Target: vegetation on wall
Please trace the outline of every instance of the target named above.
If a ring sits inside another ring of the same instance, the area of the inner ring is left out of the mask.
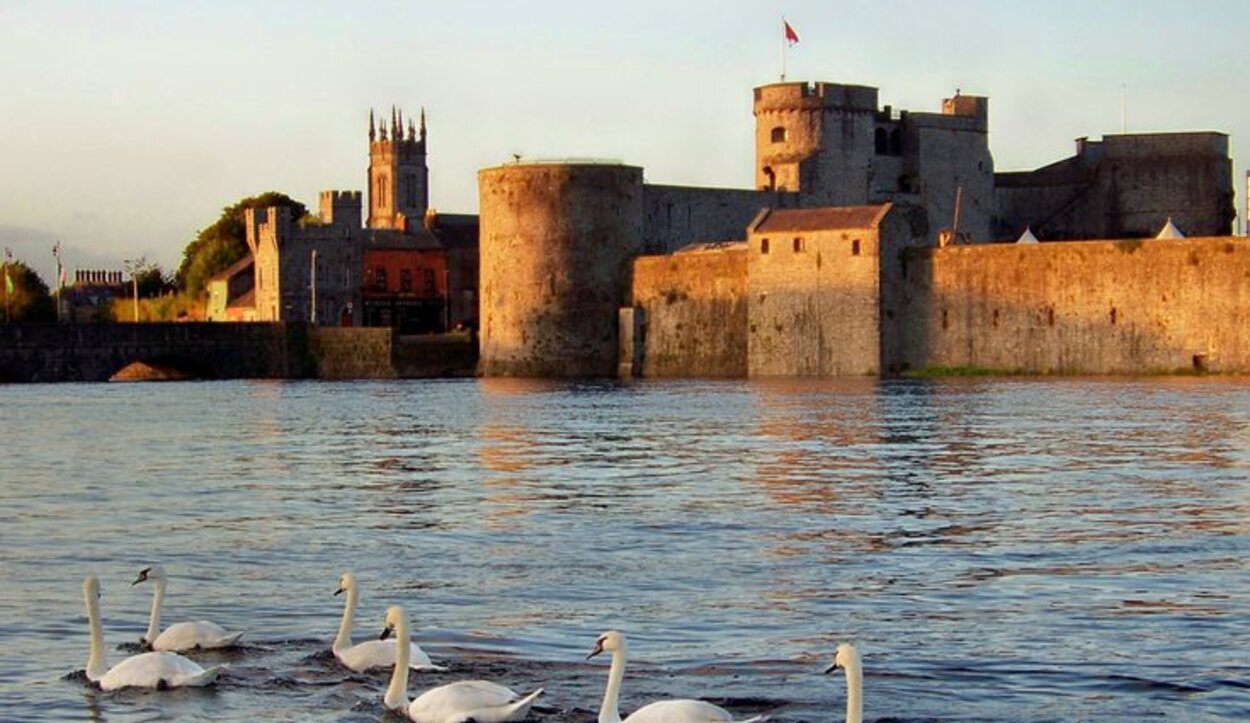
[[[236,203],[223,209],[220,216],[214,223],[200,231],[197,236],[184,250],[182,263],[173,278],[181,292],[192,298],[199,299],[204,298],[208,279],[248,255],[243,217],[245,209],[278,206],[290,207],[292,219],[300,220],[307,215],[306,206],[282,193],[272,191],[242,199]]]

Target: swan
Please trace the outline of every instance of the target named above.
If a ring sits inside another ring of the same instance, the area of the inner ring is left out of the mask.
[[[837,647],[832,664],[825,670],[826,674],[840,668],[845,671],[847,682],[847,694],[846,723],[862,723],[862,671],[860,654],[854,645],[850,643],[842,643]]]
[[[99,611],[100,586],[96,575],[88,575],[83,581],[83,591],[87,609],[90,633],[90,652],[86,670],[86,677],[105,691],[110,691],[130,687],[163,689],[177,687],[196,687],[210,685],[215,681],[222,666],[213,667],[206,670],[187,658],[168,652],[149,652],[129,657],[110,669],[107,662]]]
[[[635,711],[625,719],[624,723],[731,723],[735,720],[728,711],[704,701],[689,699],[671,699],[653,702]],[[618,707],[618,699],[626,664],[627,648],[624,634],[615,630],[606,632],[599,637],[587,660],[604,651],[610,652],[612,657],[607,686],[597,723],[622,723]],[[761,715],[746,720],[741,723],[760,723],[767,720],[767,716]]]
[[[155,584],[148,628],[141,641],[157,651],[180,652],[198,649],[216,649],[232,647],[237,643],[243,632],[232,633],[217,624],[206,621],[176,623],[163,631],[160,630],[160,615],[166,588],[166,578],[162,567],[158,565],[145,568],[140,571],[136,580],[132,581],[132,586],[152,580]]]
[[[386,612],[386,625],[381,636],[383,640],[393,632],[397,639],[397,658],[391,680],[384,697],[386,709],[403,713],[406,707],[407,718],[416,723],[500,723],[525,719],[535,699],[543,692],[542,687],[523,697],[507,687],[483,680],[459,681],[428,690],[409,703],[406,689],[409,670],[409,642],[407,616],[401,606],[391,606]]]
[[[346,667],[355,672],[363,672],[372,668],[393,666],[396,660],[397,648],[397,640],[369,640],[353,645],[351,641],[351,635],[358,598],[358,591],[355,576],[348,571],[342,575],[334,595],[346,593],[345,607],[338,633],[332,645],[332,650],[336,658]],[[415,670],[446,670],[441,666],[434,665],[426,653],[414,643],[410,642],[410,667]]]

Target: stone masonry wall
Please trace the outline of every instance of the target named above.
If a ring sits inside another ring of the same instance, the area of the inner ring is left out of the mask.
[[[874,229],[840,229],[832,231],[789,232],[782,234],[753,233],[748,243],[748,369],[751,377],[817,377],[871,375],[879,372],[878,238]],[[769,252],[762,250],[766,238]]]
[[[641,375],[648,377],[718,377],[743,378],[747,376],[747,252],[744,243],[718,249],[694,251],[671,255],[638,257],[633,264],[632,304],[644,313],[643,348]]]
[[[949,367],[976,367],[1008,372],[1090,374],[1135,374],[1198,370],[1250,373],[1250,238],[1200,238],[1202,239],[1047,243],[1038,245],[1010,244],[911,250],[904,253],[905,276],[897,298],[899,343],[892,346],[887,366],[897,370]]]
[[[391,329],[345,328],[311,328],[305,324],[259,323],[171,323],[163,324],[0,324],[0,382],[102,382],[135,361],[178,368],[202,379],[266,378],[271,379],[321,378],[326,379],[418,378],[440,376],[463,376],[471,374],[477,357],[474,340],[397,337]]]
[[[798,206],[798,194],[740,189],[705,188],[647,184],[643,190],[645,252],[656,254],[671,253],[693,242],[728,241],[741,241],[745,239],[745,229],[752,219],[765,207],[782,208]]]

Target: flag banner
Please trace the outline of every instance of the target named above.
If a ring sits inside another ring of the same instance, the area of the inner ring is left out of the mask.
[[[783,18],[783,23],[784,39],[792,45],[801,41],[797,33],[789,23]]]

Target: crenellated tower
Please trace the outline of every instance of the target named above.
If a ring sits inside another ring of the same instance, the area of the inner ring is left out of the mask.
[[[371,110],[369,125],[370,162],[368,171],[369,209],[367,224],[368,228],[403,230],[421,223],[429,204],[429,188],[426,149],[426,126],[424,108],[421,112],[419,126],[415,127],[410,119],[405,129],[402,111],[392,108],[389,122],[384,116],[379,124]]]

